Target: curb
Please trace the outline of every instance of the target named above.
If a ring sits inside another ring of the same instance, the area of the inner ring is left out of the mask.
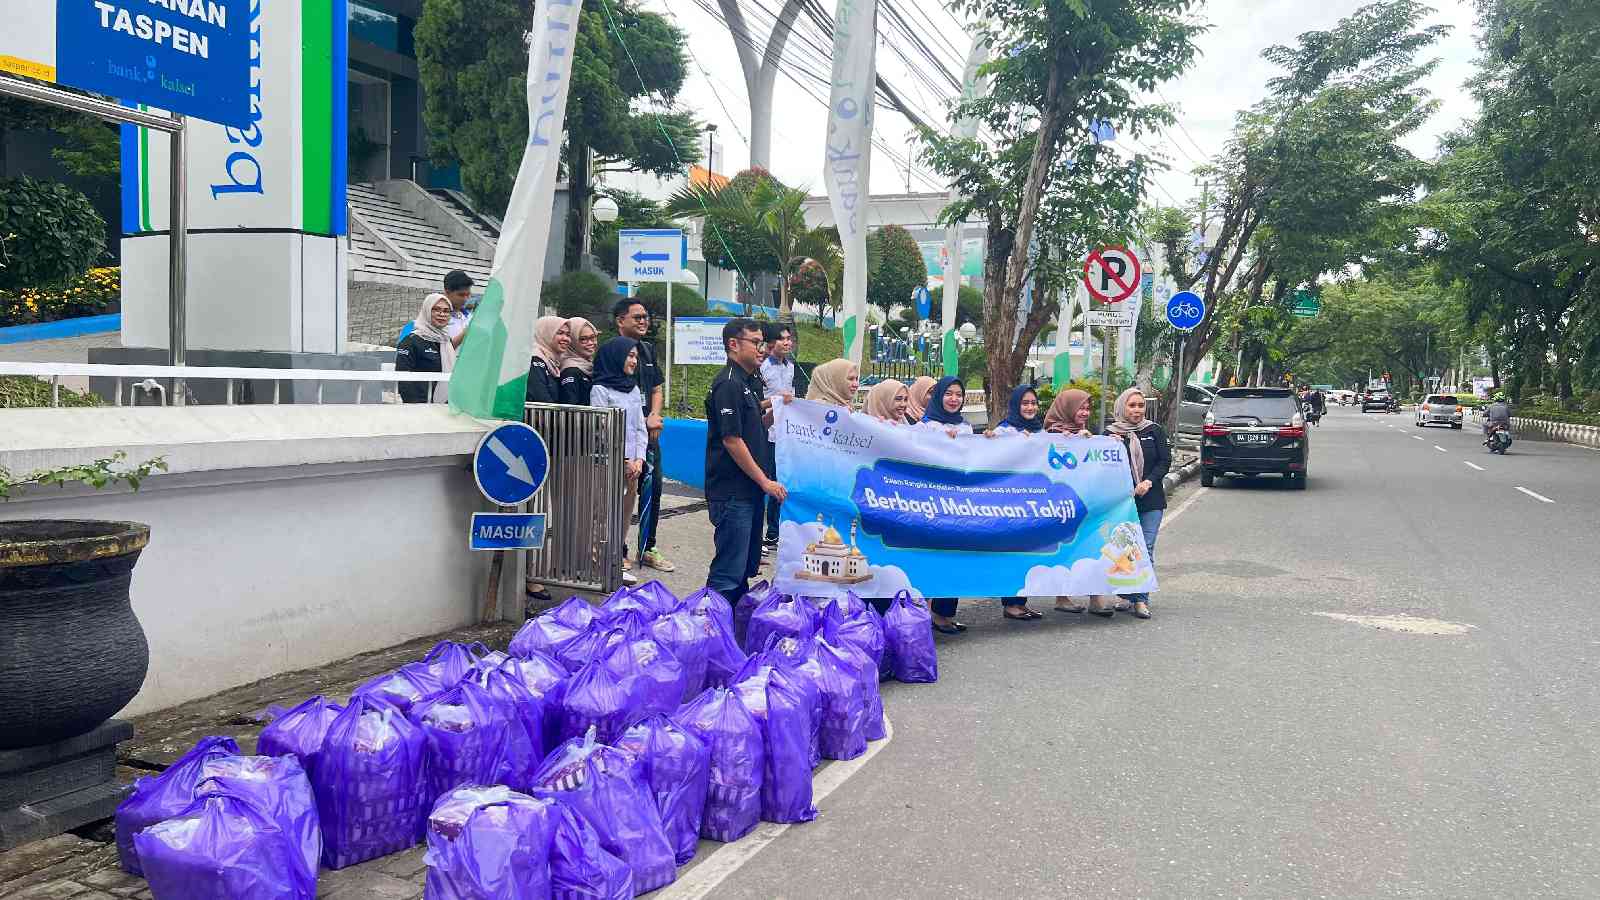
[[[121,313],[58,320],[45,323],[0,327],[0,344],[20,343],[47,340],[56,340],[117,331],[121,328]]]
[[[1164,477],[1163,484],[1164,491],[1170,491],[1196,476],[1200,469],[1200,461],[1198,458],[1182,467],[1176,472],[1170,472]]]

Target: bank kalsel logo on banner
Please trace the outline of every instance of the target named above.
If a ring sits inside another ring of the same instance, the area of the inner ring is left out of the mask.
[[[832,425],[836,423],[838,419],[838,413],[835,411],[829,411],[824,418],[828,426],[823,429],[822,434],[829,437],[833,432]]]

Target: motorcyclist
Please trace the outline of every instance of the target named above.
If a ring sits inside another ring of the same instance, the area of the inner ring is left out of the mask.
[[[1493,396],[1491,404],[1486,408],[1483,432],[1486,437],[1497,428],[1510,428],[1511,408],[1504,392],[1496,392]]]
[[[1326,398],[1323,392],[1319,389],[1313,388],[1308,397],[1311,407],[1312,414],[1318,419],[1326,413]]]

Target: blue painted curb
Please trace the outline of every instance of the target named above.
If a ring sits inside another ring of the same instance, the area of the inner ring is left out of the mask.
[[[120,330],[121,314],[117,313],[97,316],[82,317],[34,324],[0,327],[0,345],[45,340],[55,340],[116,331]]]

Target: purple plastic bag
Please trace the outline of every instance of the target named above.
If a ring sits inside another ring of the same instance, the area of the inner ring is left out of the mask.
[[[380,698],[394,705],[403,712],[407,712],[416,704],[443,691],[445,687],[431,665],[424,662],[412,662],[401,666],[394,670],[374,677],[355,689],[354,694],[369,694]]]
[[[860,672],[854,661],[843,658],[840,650],[814,638],[801,639],[774,636],[769,642],[768,652],[787,661],[789,666],[810,680],[818,691],[817,748],[821,758],[840,760],[855,758],[865,752],[867,744],[865,733],[867,702],[862,689]]]
[[[677,608],[702,617],[708,616],[714,618],[731,637],[734,633],[733,609],[727,600],[718,592],[709,588],[702,588],[681,599]]]
[[[602,847],[597,831],[583,816],[565,803],[556,803],[557,816],[550,853],[550,872],[552,884],[552,900],[629,900],[635,895],[632,872],[627,863]]]
[[[760,820],[762,788],[765,770],[765,743],[760,724],[745,706],[738,693],[727,687],[709,688],[679,711],[673,719],[706,743],[709,753],[709,771],[707,796],[700,833],[704,838],[725,842],[735,841],[754,829]]]
[[[427,780],[426,805],[430,808],[438,797],[461,785],[490,785],[499,783],[513,715],[494,700],[486,689],[472,680],[468,680],[414,707],[407,716],[422,730],[427,742]]]
[[[806,822],[815,818],[816,811],[812,803],[812,766],[811,738],[814,706],[817,702],[813,687],[802,677],[774,659],[775,654],[762,653],[751,657],[736,679],[735,689],[752,715],[761,723],[766,748],[764,777],[761,794],[761,816],[763,820],[780,823]]]
[[[742,648],[750,646],[747,639],[750,620],[756,609],[773,591],[768,581],[762,580],[751,586],[750,590],[739,598],[733,609],[734,637]]]
[[[600,610],[602,617],[608,622],[613,622],[625,613],[635,613],[645,622],[653,621],[659,614],[652,602],[638,593],[637,588],[622,588],[614,593],[602,603]]]
[[[879,683],[881,672],[878,664],[862,647],[844,638],[842,622],[837,617],[838,609],[831,604],[825,615],[818,643],[826,646],[836,653],[840,660],[853,668],[860,683],[865,705],[863,719],[863,737],[869,742],[880,740],[887,736]]]
[[[557,606],[524,624],[511,641],[507,651],[513,656],[526,657],[531,651],[539,651],[555,657],[561,646],[587,632],[599,615],[593,606],[580,597],[572,596]]]
[[[663,584],[658,580],[652,580],[634,588],[634,592],[652,608],[657,616],[668,614],[678,607],[680,600]]]
[[[714,635],[703,621],[691,613],[681,609],[659,617],[652,625],[652,635],[684,666],[684,692],[672,709],[698,695],[705,685],[709,654]]]
[[[224,794],[248,800],[276,822],[296,851],[301,870],[310,873],[314,882],[322,848],[322,836],[313,793],[308,777],[296,758],[292,755],[276,756],[228,756],[209,759],[201,765],[202,780],[197,786],[197,797]]]
[[[641,893],[667,885],[676,879],[675,854],[663,827],[659,811],[643,778],[640,762],[633,755],[596,741],[592,732],[581,739],[566,741],[545,760],[536,777],[535,796],[553,798],[567,805],[589,822],[598,834],[601,847],[625,861],[632,874],[634,891]]]
[[[293,755],[308,772],[311,758],[321,749],[328,728],[342,707],[317,694],[276,717],[262,730],[257,740],[257,753],[263,756]]]
[[[701,828],[709,786],[710,750],[702,739],[664,714],[656,714],[630,726],[617,741],[615,746],[634,755],[642,764],[644,780],[654,799],[669,840],[674,848],[676,863],[681,866],[694,858]]]
[[[761,656],[765,664],[780,666],[788,672],[804,695],[803,702],[810,714],[807,736],[808,759],[811,768],[815,769],[821,762],[820,734],[824,714],[821,681],[822,674],[818,666],[806,664],[815,642],[814,636],[801,639],[773,633],[769,638]]]
[[[428,741],[422,730],[391,704],[372,696],[358,696],[338,715],[329,729],[322,752],[315,757],[310,775],[323,831],[323,862],[329,869],[337,869],[409,848],[421,840],[426,816],[433,803],[426,799]]]
[[[931,615],[925,601],[912,598],[909,591],[903,590],[896,595],[883,619],[885,630],[886,644],[891,662],[891,673],[895,679],[904,683],[934,683],[938,677],[937,652],[931,629]]]
[[[561,647],[556,658],[575,673],[590,661],[603,657],[608,649],[627,638],[650,634],[648,623],[640,612],[630,609],[607,621],[596,620],[586,632]]]
[[[468,645],[450,641],[441,641],[433,647],[421,661],[435,678],[442,689],[448,689],[458,684],[477,667],[480,657],[490,652],[481,642]]]
[[[311,900],[315,897],[317,874],[314,859],[308,867],[293,840],[272,817],[249,800],[223,792],[196,800],[183,811],[136,834],[134,841],[153,895],[164,900]]]
[[[428,816],[426,862],[426,898],[457,898],[476,900],[517,900],[547,897],[552,893],[549,854],[559,812],[553,801],[535,798],[498,786],[463,786],[443,795]]]
[[[886,641],[882,620],[873,607],[858,600],[854,606],[847,602],[842,604],[836,599],[824,610],[819,630],[827,627],[828,622],[833,621],[837,636],[835,643],[847,643],[861,650],[872,662],[874,666],[886,665]],[[855,595],[847,595],[847,601]]]
[[[647,632],[631,635],[606,649],[602,658],[604,664],[618,676],[634,701],[635,717],[621,723],[626,726],[636,719],[656,712],[671,713],[682,705],[688,673],[677,658]]]
[[[744,647],[751,654],[757,653],[767,646],[768,638],[773,634],[803,638],[811,636],[815,632],[816,622],[811,601],[805,598],[782,594],[773,590],[754,611],[750,619]]]
[[[502,758],[495,782],[524,792],[531,786],[533,774],[544,757],[544,702],[533,695],[516,676],[500,668],[479,670],[471,680],[483,688],[510,720]]]
[[[747,657],[735,636],[732,609],[721,595],[709,589],[703,589],[691,595],[680,604],[680,608],[690,613],[697,621],[702,632],[707,635],[705,687],[726,686],[742,666]]]
[[[120,864],[124,871],[136,875],[143,874],[133,836],[147,827],[174,816],[191,806],[195,798],[203,764],[209,760],[239,754],[239,748],[231,737],[209,736],[202,739],[160,775],[137,778],[129,795],[117,808],[115,815],[115,832]]]
[[[501,664],[500,668],[519,680],[541,702],[542,720],[541,748],[551,747],[560,742],[563,716],[562,699],[571,674],[559,661],[539,651],[531,651],[527,657],[514,657]]]
[[[582,736],[592,725],[601,741],[612,741],[626,726],[639,717],[636,702],[627,682],[599,659],[581,668],[566,685],[561,701],[562,719],[561,735],[563,740]]]

